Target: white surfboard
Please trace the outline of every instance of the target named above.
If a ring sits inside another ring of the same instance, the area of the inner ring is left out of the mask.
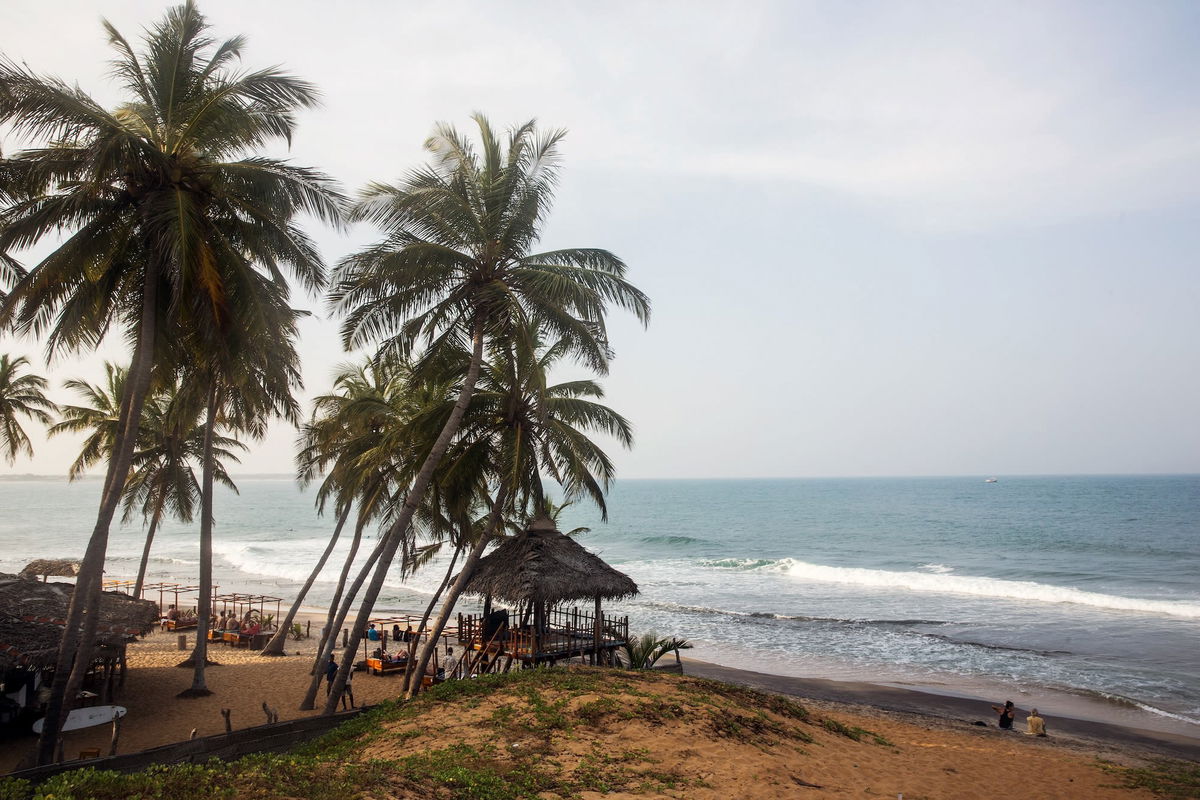
[[[123,717],[127,712],[125,707],[110,705],[96,706],[71,710],[62,729],[65,732],[104,724],[111,723],[115,717]],[[32,729],[35,734],[42,734],[44,718],[34,722]]]

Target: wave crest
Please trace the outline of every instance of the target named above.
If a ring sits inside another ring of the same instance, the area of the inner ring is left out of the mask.
[[[1200,619],[1200,603],[1117,596],[1028,581],[1017,581],[975,576],[920,572],[899,572],[871,569],[827,566],[790,559],[780,559],[766,562],[756,568],[779,572],[798,580],[849,584],[887,589],[900,589],[913,592],[955,594],[1047,603],[1067,603],[1104,609],[1174,616],[1191,619]]]

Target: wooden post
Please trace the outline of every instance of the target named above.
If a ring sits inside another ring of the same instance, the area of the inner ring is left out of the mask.
[[[311,619],[306,621],[305,637],[306,639],[310,638],[311,632]],[[324,628],[322,631],[322,635],[324,635]]]
[[[231,717],[231,709],[227,708],[224,708],[220,710],[224,719],[225,731],[228,734],[232,732]],[[192,733],[192,738],[195,738],[196,731],[194,729]]]
[[[599,665],[601,661],[600,657],[602,634],[602,621],[601,598],[598,594],[595,598],[594,644],[593,661],[593,665]]]
[[[109,755],[112,756],[116,754],[120,733],[121,722],[122,718],[119,713],[114,713],[112,721],[112,732]]]
[[[179,651],[185,651],[188,649],[187,644],[187,638],[186,634],[182,634],[177,636],[177,643]]]
[[[344,628],[342,630],[342,647],[344,648],[348,646],[348,629]],[[365,636],[364,639],[365,642]]]

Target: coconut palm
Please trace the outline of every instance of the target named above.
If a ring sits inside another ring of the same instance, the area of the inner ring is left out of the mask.
[[[562,488],[567,498],[586,497],[593,501],[606,519],[605,494],[616,472],[610,459],[589,436],[589,432],[602,432],[627,447],[632,446],[632,427],[622,416],[598,402],[604,392],[594,380],[580,380],[548,385],[548,375],[554,363],[569,354],[569,343],[561,339],[544,346],[538,328],[531,324],[516,337],[517,347],[497,345],[484,366],[456,445],[455,462],[469,470],[486,469],[497,489],[498,508],[494,508],[484,535],[474,544],[456,580],[444,597],[441,610],[415,668],[421,675],[464,586],[468,583],[488,541],[499,533],[506,511],[522,518],[548,507],[541,476],[548,473]],[[420,688],[415,682],[407,688],[410,696]]]
[[[145,543],[133,594],[140,597],[153,540],[164,513],[168,511],[181,522],[191,523],[200,490],[194,467],[200,464],[204,431],[198,423],[199,410],[192,399],[184,396],[177,376],[172,376],[169,383],[154,390],[145,402],[129,474],[125,482],[123,522],[130,523],[138,509],[148,525]],[[69,478],[74,480],[84,475],[89,467],[111,458],[120,414],[120,403],[126,381],[126,369],[105,361],[105,381],[99,385],[76,379],[68,380],[64,385],[82,397],[81,405],[61,405],[61,421],[49,429],[50,435],[87,433],[80,453],[70,467]],[[237,491],[224,466],[225,461],[239,461],[234,451],[246,449],[237,439],[218,436],[216,440],[216,480]]]
[[[333,501],[338,521],[331,539],[293,603],[280,629],[261,653],[267,656],[284,655],[285,636],[281,633],[289,628],[303,600],[327,562],[353,509],[356,496],[360,496],[360,511],[351,545],[343,566],[325,628],[326,639],[333,635],[335,618],[348,572],[358,552],[364,528],[374,515],[383,491],[382,475],[362,453],[377,446],[376,436],[387,416],[395,411],[396,389],[403,385],[370,362],[355,366],[345,364],[335,376],[333,393],[316,398],[311,419],[302,429],[297,458],[299,483],[305,487],[319,475],[325,474],[316,496],[317,512],[322,513],[327,503]],[[317,665],[323,664],[329,655],[322,656],[326,642],[324,638],[318,646]]]
[[[241,273],[231,270],[221,276],[228,283],[245,282],[244,290],[231,293],[233,299],[215,325],[196,331],[185,347],[194,357],[191,384],[197,397],[204,397],[205,420],[202,456],[200,550],[197,641],[190,660],[194,670],[192,686],[178,696],[197,697],[211,695],[206,683],[207,637],[211,607],[214,507],[214,482],[216,474],[216,431],[219,426],[259,440],[265,434],[268,421],[277,416],[296,423],[300,409],[292,393],[302,385],[295,343],[298,337],[297,320],[302,314],[286,305],[286,289],[252,271]]]
[[[69,468],[68,476],[71,481],[83,476],[91,466],[111,458],[120,420],[120,410],[127,374],[126,369],[108,361],[104,362],[105,378],[101,384],[92,384],[79,379],[68,379],[63,385],[81,397],[81,405],[60,405],[61,421],[49,428],[48,433],[53,436],[65,433],[76,434],[87,433],[80,452]]]
[[[157,529],[166,511],[183,523],[192,523],[196,503],[200,497],[200,486],[195,469],[203,460],[206,428],[198,422],[198,411],[182,391],[177,379],[172,386],[157,391],[147,399],[143,412],[139,443],[133,457],[132,469],[125,485],[123,522],[129,523],[138,511],[148,526],[133,595],[140,598]],[[246,451],[246,446],[235,438],[213,434],[213,468],[215,481],[237,494],[237,486],[227,472],[226,462],[241,463],[235,451]]]
[[[313,418],[305,428],[299,460],[302,481],[328,470],[322,491],[331,486],[341,493],[355,493],[358,505],[354,539],[341,571],[325,625],[326,637],[321,643],[314,661],[313,678],[300,708],[313,709],[325,664],[336,643],[335,634],[340,629],[365,580],[382,552],[378,545],[347,589],[347,581],[365,525],[379,520],[386,525],[397,514],[397,496],[411,480],[412,465],[420,462],[418,451],[423,440],[413,426],[429,404],[430,397],[444,401],[447,387],[433,387],[413,381],[408,365],[401,359],[383,358],[343,369],[335,378],[335,391],[315,400]],[[420,552],[410,543],[400,560],[404,575],[417,562],[429,556],[429,551]]]
[[[51,143],[6,159],[7,190],[15,197],[0,213],[0,253],[22,248],[59,233],[62,243],[18,280],[0,307],[0,323],[23,333],[46,336],[50,353],[92,347],[116,324],[133,344],[129,382],[96,523],[68,615],[39,754],[40,764],[49,761],[61,722],[66,670],[80,644],[76,632],[85,604],[97,598],[108,533],[133,451],[136,428],[158,346],[211,319],[234,289],[225,280],[235,268],[262,268],[282,287],[285,267],[309,291],[323,287],[324,267],[312,242],[292,222],[303,211],[332,222],[340,215],[340,202],[328,179],[315,171],[253,154],[272,140],[291,140],[297,111],[317,103],[314,87],[276,69],[244,70],[237,67],[245,41],[238,36],[218,44],[207,35],[207,22],[191,1],[170,10],[147,33],[141,54],[109,23],[104,25],[117,56],[112,68],[130,99],[112,112],[57,78],[44,78],[11,61],[0,61],[0,120],[18,133]]]
[[[433,163],[409,173],[399,185],[371,184],[353,210],[353,218],[377,224],[384,234],[379,242],[342,260],[337,269],[331,300],[346,316],[342,334],[348,347],[375,344],[407,354],[423,344],[427,356],[446,346],[468,345],[471,353],[454,408],[408,489],[402,510],[386,535],[391,551],[383,554],[362,601],[353,634],[356,646],[392,559],[471,400],[488,339],[504,340],[519,334],[528,320],[539,319],[573,356],[602,374],[610,356],[604,316],[610,303],[628,309],[644,322],[649,318],[649,299],[625,279],[626,264],[605,249],[569,249],[537,253],[535,249],[550,209],[558,168],[558,147],[563,131],[539,134],[533,122],[517,127],[502,142],[484,117],[476,115],[480,149],[450,126],[440,125],[426,144]],[[344,657],[333,687],[339,693],[352,664],[353,654]]]
[[[23,415],[47,425],[52,422],[51,412],[57,411],[57,406],[45,397],[44,392],[48,385],[44,377],[34,374],[22,374],[22,369],[29,365],[28,358],[21,356],[14,358],[7,354],[0,354],[0,450],[4,451],[8,463],[13,464],[19,454],[23,452],[32,458],[33,450],[28,437],[18,420],[18,415]]]

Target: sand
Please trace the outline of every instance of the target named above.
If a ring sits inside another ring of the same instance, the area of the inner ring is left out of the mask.
[[[805,770],[802,780],[843,792],[891,797],[954,798],[987,797],[1014,791],[1040,797],[1134,797],[1147,795],[1105,787],[1114,780],[1095,766],[1097,757],[1133,764],[1162,755],[1200,760],[1200,741],[1089,723],[1050,719],[1051,739],[1041,739],[971,725],[974,719],[989,719],[985,703],[865,685],[783,678],[688,661],[685,672],[799,696],[804,703],[843,722],[880,732],[896,746],[866,751],[855,742],[832,741]],[[194,728],[199,737],[224,732],[221,709],[230,707],[235,730],[266,722],[262,702],[278,710],[282,720],[320,713],[299,711],[298,705],[307,686],[316,641],[289,642],[287,657],[266,658],[255,652],[212,645],[209,656],[221,664],[209,668],[207,678],[212,697],[177,700],[176,695],[191,685],[192,671],[174,666],[189,654],[177,649],[177,634],[155,632],[129,648],[129,675],[116,701],[127,708],[118,752],[127,753],[188,738]],[[705,779],[738,797],[739,782],[756,780],[752,776],[777,774],[779,753],[763,752],[759,763],[751,756],[739,756],[738,763],[723,764],[719,743],[690,754],[669,730],[638,732],[639,744],[667,759],[680,759],[730,779]],[[358,673],[353,684],[357,703],[374,703],[398,695],[402,678],[396,676],[379,677]],[[69,758],[85,748],[97,747],[107,754],[111,735],[109,725],[67,734],[65,752]],[[32,736],[0,751],[0,772],[12,771],[35,742]],[[778,785],[757,781],[754,797],[804,796],[800,784]],[[441,732],[452,738],[457,722]]]

